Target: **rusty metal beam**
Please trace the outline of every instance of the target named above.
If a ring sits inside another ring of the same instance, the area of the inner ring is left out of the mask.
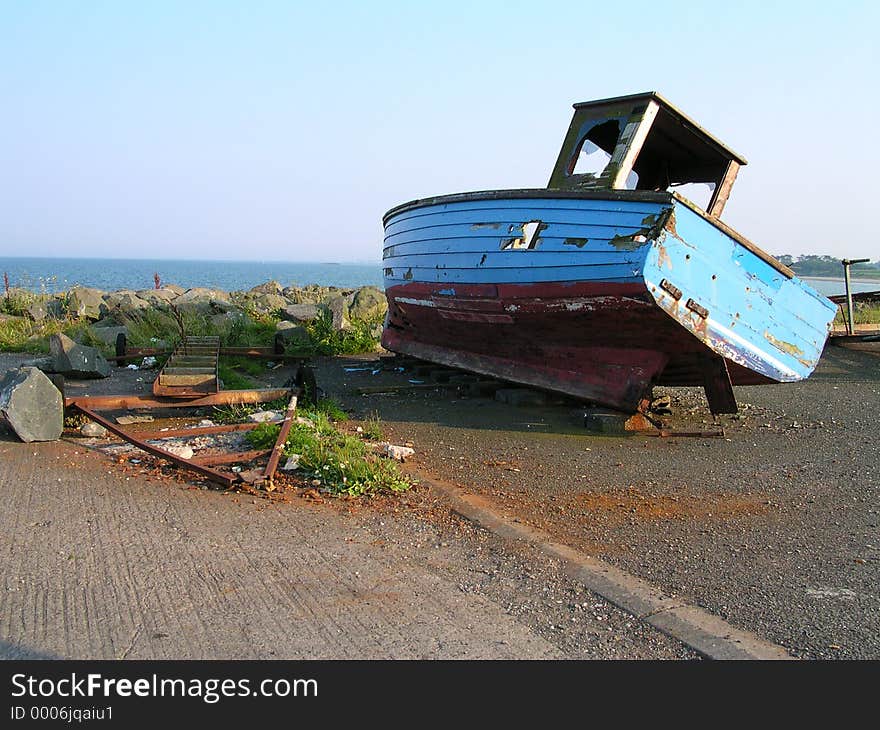
[[[140,449],[154,456],[170,461],[179,466],[201,475],[217,483],[230,488],[238,479],[237,475],[225,474],[174,454],[153,445],[133,435],[81,404],[74,404],[76,408],[89,418],[116,435]]]
[[[270,457],[263,474],[264,478],[271,482],[273,476],[277,468],[283,448],[292,426],[297,404],[297,395],[293,395],[290,400],[274,446]]]
[[[164,398],[139,394],[99,396],[78,396],[65,398],[65,407],[83,407],[93,410],[121,410],[143,408],[177,408],[184,407],[191,408],[209,406],[262,403],[287,397],[292,393],[290,388],[274,389],[226,390],[199,397],[184,400],[177,398]]]

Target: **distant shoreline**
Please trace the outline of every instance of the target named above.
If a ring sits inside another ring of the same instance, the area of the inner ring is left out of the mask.
[[[801,275],[796,273],[799,279],[810,280],[825,281],[844,282],[845,280],[843,276],[834,277],[830,276],[823,276]],[[880,278],[870,277],[861,277],[853,274],[850,278],[853,281],[858,281],[862,283],[867,282],[876,283],[880,286]]]

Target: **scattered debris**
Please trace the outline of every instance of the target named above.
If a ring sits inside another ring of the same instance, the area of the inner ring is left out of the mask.
[[[275,422],[282,420],[282,415],[277,411],[259,411],[249,415],[248,420],[255,423]]]
[[[183,459],[192,459],[194,455],[194,450],[188,446],[177,444],[168,444],[164,446],[164,450],[171,454],[173,454]]]
[[[83,436],[94,438],[105,438],[108,432],[104,427],[96,423],[89,421],[81,426],[79,430]]]
[[[285,463],[281,468],[284,471],[293,471],[299,468],[299,462],[301,458],[301,454],[293,454],[288,457]]]
[[[414,449],[409,447],[394,445],[386,442],[382,442],[376,445],[381,451],[383,455],[401,462],[405,462],[405,459],[415,454]]]
[[[64,413],[63,398],[60,392],[46,375],[36,367],[23,367],[16,370],[9,370],[0,381],[0,414],[23,442],[50,441],[60,438],[63,428]]]
[[[127,425],[153,422],[155,418],[151,415],[127,415],[125,416],[120,416],[115,419],[118,424],[123,425]]]

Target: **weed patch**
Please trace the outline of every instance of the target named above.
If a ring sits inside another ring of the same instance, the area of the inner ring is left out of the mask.
[[[334,427],[326,414],[318,410],[310,411],[306,410],[300,414],[314,425],[299,423],[293,426],[283,448],[285,455],[299,454],[299,468],[307,479],[316,480],[332,494],[356,496],[384,492],[401,492],[410,488],[413,484],[400,473],[396,462],[381,457],[371,451],[367,443]],[[248,440],[256,449],[268,449],[274,445],[280,426],[273,424],[263,424],[246,435]]]

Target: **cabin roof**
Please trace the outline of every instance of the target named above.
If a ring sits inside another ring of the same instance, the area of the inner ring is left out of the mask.
[[[622,102],[653,101],[659,105],[660,109],[654,129],[654,135],[658,134],[668,139],[669,149],[678,148],[690,150],[707,145],[723,158],[735,161],[742,166],[747,164],[746,159],[704,129],[700,125],[657,92],[651,91],[641,93],[585,102],[575,103],[573,106],[575,110],[615,105]]]

